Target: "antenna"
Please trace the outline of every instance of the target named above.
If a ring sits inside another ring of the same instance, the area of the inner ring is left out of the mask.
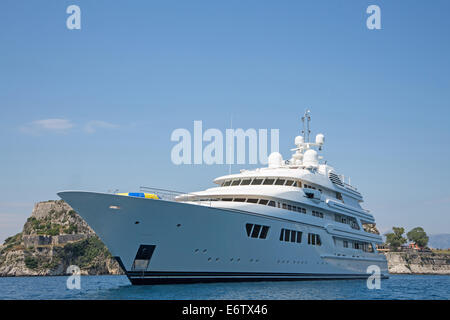
[[[233,126],[232,115],[231,113],[230,120],[230,129],[233,129]],[[231,166],[232,166],[230,162],[229,167],[229,175],[231,175]]]
[[[309,142],[310,134],[311,133],[310,128],[310,123],[311,119],[310,115],[310,111],[308,108],[305,112],[304,116],[302,117],[303,129],[302,131],[304,139],[305,142]],[[305,119],[307,120],[306,127],[305,129]]]

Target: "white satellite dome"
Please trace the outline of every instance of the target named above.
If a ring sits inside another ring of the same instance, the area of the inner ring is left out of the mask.
[[[273,168],[280,167],[282,164],[283,160],[282,155],[278,152],[273,152],[269,155],[268,160],[268,164],[269,168]]]
[[[319,163],[318,152],[312,149],[309,149],[305,151],[303,158],[303,165],[308,166],[318,166]]]
[[[322,144],[324,144],[324,140],[325,138],[323,134],[320,133],[316,135],[316,144],[324,145]]]
[[[297,146],[304,143],[304,139],[303,136],[296,136],[295,139],[295,145]]]

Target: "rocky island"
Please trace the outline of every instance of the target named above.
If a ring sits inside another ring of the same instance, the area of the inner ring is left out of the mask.
[[[0,276],[30,276],[65,275],[69,265],[79,265],[82,274],[89,275],[123,274],[123,271],[105,246],[94,232],[87,224],[68,204],[61,200],[54,201],[39,202],[35,205],[31,215],[27,220],[22,232],[6,239],[3,245],[0,245]],[[450,274],[450,254],[446,252],[386,252],[390,274]]]
[[[69,265],[79,265],[82,274],[96,275],[103,274],[123,274],[123,272],[106,247],[82,218],[67,204],[63,200],[42,202],[36,203],[31,215],[27,220],[22,232],[10,237],[5,240],[4,244],[0,246],[0,276],[33,276],[56,275],[65,275]]]

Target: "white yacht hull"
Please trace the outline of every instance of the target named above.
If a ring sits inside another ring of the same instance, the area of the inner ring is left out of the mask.
[[[88,192],[68,191],[58,193],[94,230],[120,264],[133,284],[179,283],[198,282],[293,280],[314,279],[341,279],[366,278],[372,274],[367,273],[368,266],[375,265],[380,267],[382,277],[388,277],[386,258],[376,253],[366,254],[358,258],[336,256],[333,241],[326,229],[291,221],[255,213],[215,208],[201,205]],[[303,243],[295,243],[279,241],[281,228],[303,231]],[[270,226],[266,239],[248,237],[246,230],[247,223]],[[313,232],[321,235],[322,246],[307,245],[307,232]],[[134,263],[138,255],[145,264]]]

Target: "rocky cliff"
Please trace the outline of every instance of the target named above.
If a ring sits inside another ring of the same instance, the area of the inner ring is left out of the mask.
[[[446,253],[426,252],[416,252],[413,251],[409,252],[387,252],[385,253],[388,263],[388,269],[391,274],[446,274],[450,275],[450,254]]]
[[[4,244],[0,246],[0,276],[66,275],[67,266],[76,265],[81,268],[81,273],[94,275],[103,274],[123,274],[122,270],[104,245],[87,224],[64,200],[41,202],[35,205],[31,215],[25,224],[22,232],[6,239]]]

